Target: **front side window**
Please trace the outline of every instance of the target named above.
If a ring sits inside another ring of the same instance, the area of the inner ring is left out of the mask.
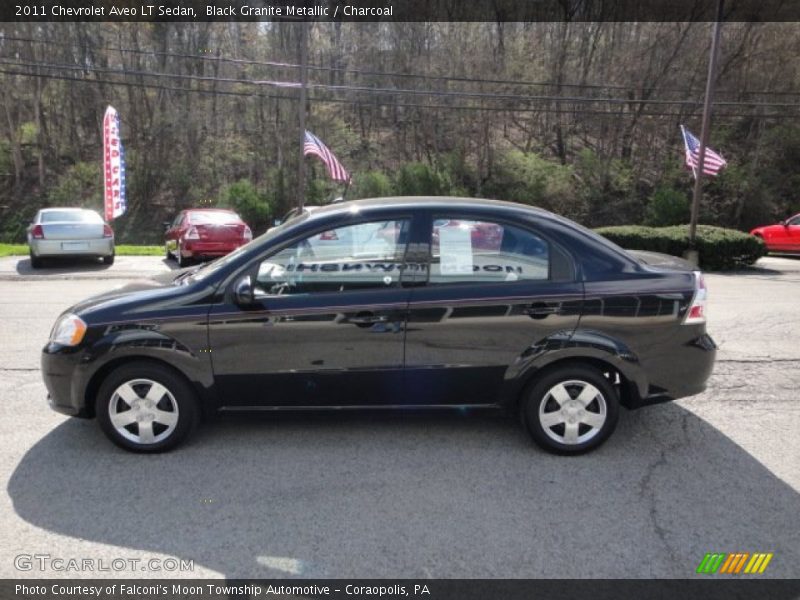
[[[548,280],[550,255],[548,243],[529,231],[509,225],[486,221],[439,218],[433,221],[431,260],[429,280],[431,284],[512,282],[526,280]]]
[[[256,293],[263,295],[305,294],[319,292],[339,292],[363,289],[387,288],[399,285],[401,275],[405,266],[403,262],[410,223],[408,219],[396,219],[356,224],[317,233],[283,249],[260,263],[256,280]]]

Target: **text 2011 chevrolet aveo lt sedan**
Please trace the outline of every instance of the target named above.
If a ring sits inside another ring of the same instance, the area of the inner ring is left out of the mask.
[[[546,211],[499,201],[434,198],[392,198],[342,203],[305,212],[212,264],[130,285],[72,306],[57,320],[42,356],[42,370],[52,409],[77,417],[96,417],[109,438],[124,449],[147,452],[168,450],[186,438],[201,418],[220,411],[343,408],[504,407],[518,413],[533,439],[546,450],[567,454],[584,452],[602,444],[615,429],[620,405],[635,408],[702,392],[712,369],[717,347],[705,331],[705,288],[700,272],[649,266],[589,230]]]

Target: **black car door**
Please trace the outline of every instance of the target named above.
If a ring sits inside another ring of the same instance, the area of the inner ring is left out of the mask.
[[[429,243],[427,281],[412,288],[406,343],[406,388],[410,396],[425,404],[492,404],[497,402],[504,387],[531,348],[554,334],[568,335],[577,327],[583,298],[583,284],[576,280],[571,260],[564,251],[533,230],[498,220],[467,214],[449,214],[443,212],[429,214],[427,229]]]
[[[211,310],[209,322],[209,337],[214,374],[223,407],[342,406],[395,403],[402,395],[403,347],[410,289],[400,283],[411,220],[408,214],[337,224],[335,229],[317,230],[276,251],[266,253],[257,266],[254,289],[255,301],[246,306],[237,305],[227,293],[225,302]]]

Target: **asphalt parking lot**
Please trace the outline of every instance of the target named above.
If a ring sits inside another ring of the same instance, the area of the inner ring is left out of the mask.
[[[709,330],[721,348],[708,392],[695,397],[622,415],[616,434],[598,451],[578,458],[551,457],[536,448],[514,419],[492,413],[361,413],[226,417],[202,428],[187,446],[167,455],[137,457],[108,444],[93,421],[69,419],[48,410],[39,371],[39,353],[56,316],[72,303],[140,276],[171,268],[160,257],[119,258],[114,266],[80,265],[32,273],[24,259],[0,259],[0,393],[4,403],[0,428],[0,577],[182,576],[187,577],[617,577],[691,577],[706,552],[774,552],[766,577],[797,577],[800,572],[800,398],[800,260],[770,257],[740,274],[709,274]],[[15,569],[15,556],[34,554],[100,561],[174,558],[194,561],[194,571],[70,572]]]

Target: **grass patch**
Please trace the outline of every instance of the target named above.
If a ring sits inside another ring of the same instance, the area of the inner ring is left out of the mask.
[[[2,243],[0,246],[0,257],[19,255],[28,255],[28,246],[25,244],[12,244]]]
[[[152,245],[148,246],[130,245],[117,245],[115,248],[115,252],[117,256],[163,256],[165,251],[163,246]]]
[[[116,245],[115,250],[116,255],[121,256],[162,256],[164,252],[163,246]],[[0,246],[0,257],[11,256],[21,256],[28,255],[29,252],[27,244],[10,244],[2,243]]]

